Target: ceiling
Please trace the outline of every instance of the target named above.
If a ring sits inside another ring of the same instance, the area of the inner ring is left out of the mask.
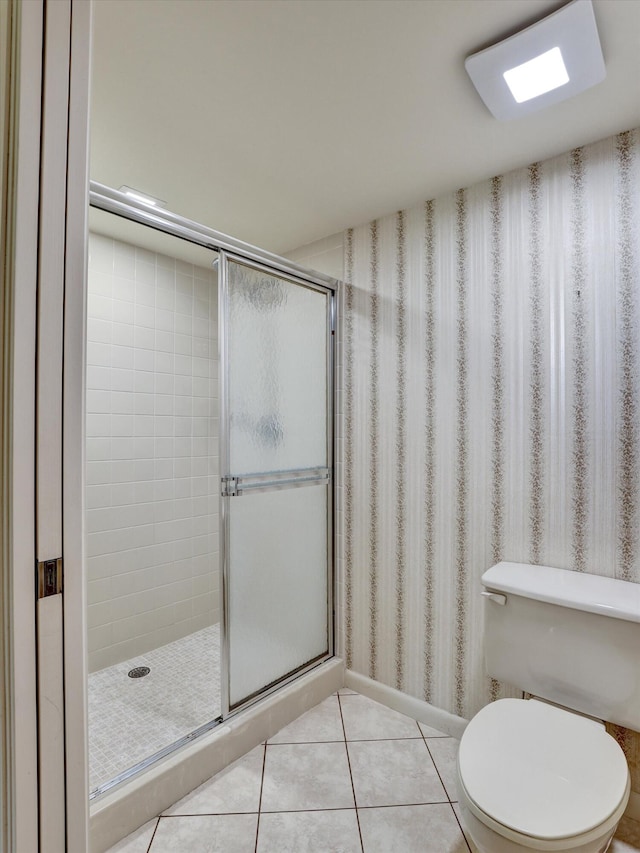
[[[94,0],[91,178],[116,188],[124,184],[164,199],[172,211],[279,254],[349,227],[526,164],[640,125],[640,0],[593,0],[607,68],[607,80],[573,99],[515,121],[499,122],[488,113],[464,71],[464,57],[559,9],[564,3],[532,0]]]

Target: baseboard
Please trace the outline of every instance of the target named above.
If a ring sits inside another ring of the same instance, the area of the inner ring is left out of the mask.
[[[167,757],[142,774],[101,797],[91,806],[90,829],[90,853],[102,853],[180,799],[209,778],[271,736],[303,713],[314,707],[341,687],[344,681],[344,662],[338,658],[333,658],[234,717],[192,743]]]
[[[459,739],[468,723],[465,719],[438,708],[424,701],[411,696],[351,670],[346,670],[345,675],[345,686],[374,700],[451,736]]]

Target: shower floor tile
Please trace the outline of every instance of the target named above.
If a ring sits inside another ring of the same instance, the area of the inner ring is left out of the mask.
[[[424,732],[390,716],[384,707],[355,693],[340,691],[295,723],[201,786],[178,804],[112,848],[108,853],[197,853],[201,851],[256,851],[260,853],[380,853],[476,853],[475,848],[468,843],[460,827],[451,772],[458,742],[443,733],[425,726]],[[373,808],[358,801],[358,775],[362,783],[366,769],[363,754],[359,765],[349,764],[346,770],[339,747],[350,752],[371,753],[369,765],[376,762],[374,753],[382,751],[388,767],[395,751],[399,766],[421,748],[417,779],[423,801],[415,803],[416,788],[398,774],[386,773],[386,786],[378,786]],[[608,853],[640,853],[640,824],[624,817]],[[362,712],[368,730],[354,727],[354,733],[370,735],[364,739],[343,736],[338,740],[333,718],[336,702],[343,725],[348,718],[353,721],[356,708]],[[343,797],[340,807],[312,800],[332,785]],[[229,821],[220,821],[221,800],[216,796],[221,786],[225,789]],[[233,814],[239,801],[257,803],[253,814]],[[345,791],[345,772],[356,789],[356,807]],[[197,806],[197,814],[188,815],[190,797]],[[312,793],[320,770],[322,791]],[[425,771],[431,778],[428,790],[422,790]],[[257,775],[261,783],[261,793],[256,801]],[[378,722],[384,726],[386,738],[381,738]],[[202,820],[205,808],[210,820]],[[326,742],[328,729],[333,740]],[[264,755],[261,774],[258,768]]]
[[[127,661],[90,674],[88,685],[90,791],[93,792],[129,768],[149,757],[220,714],[220,634],[218,625],[214,625]],[[128,671],[139,666],[148,666],[151,673],[141,678],[129,678]]]

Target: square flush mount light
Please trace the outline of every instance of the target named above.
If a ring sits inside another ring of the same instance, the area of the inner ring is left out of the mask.
[[[125,185],[122,185],[118,190],[133,200],[157,208],[166,208],[166,202]]]
[[[483,101],[497,119],[506,120],[528,114],[573,96],[602,81],[607,76],[591,0],[574,0],[561,9],[522,31],[466,59],[465,67]]]

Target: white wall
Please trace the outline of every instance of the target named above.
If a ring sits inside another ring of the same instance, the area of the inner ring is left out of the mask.
[[[286,257],[300,265],[340,280],[343,280],[344,252],[344,234],[341,232],[297,248],[286,253]]]
[[[218,581],[218,500],[217,283],[214,271],[96,234],[90,234],[87,357],[87,554],[89,671],[125,660],[219,621]]]

